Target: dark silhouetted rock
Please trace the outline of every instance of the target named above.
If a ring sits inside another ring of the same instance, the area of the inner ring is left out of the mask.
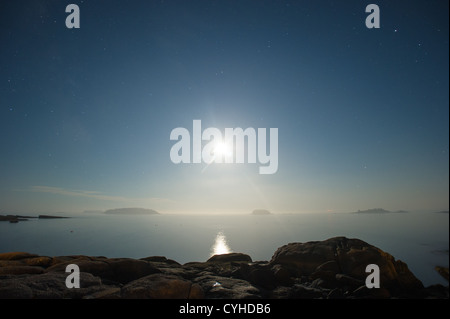
[[[336,283],[339,287],[346,287],[348,291],[349,290],[353,290],[365,284],[363,280],[359,280],[344,274],[337,274],[335,275]]]
[[[5,253],[0,253],[0,260],[18,260],[33,257],[38,257],[38,255],[25,252],[9,252]]]
[[[339,271],[339,273],[349,276],[357,280],[364,280],[369,275],[365,271],[367,265],[372,264],[378,265],[380,269],[380,279],[384,288],[395,294],[410,293],[424,288],[422,283],[411,273],[406,264],[399,260],[395,260],[393,256],[359,239],[349,239],[345,237],[335,237],[324,241],[315,241],[303,243],[293,243],[280,247],[275,253],[271,260],[271,264],[280,264],[286,267],[294,276],[309,275],[313,274],[317,270],[329,269],[326,275],[331,275],[329,272]]]
[[[8,221],[11,223],[17,223],[20,221],[26,221],[30,218],[34,218],[32,217],[27,216],[13,215],[0,215],[0,221]]]
[[[46,272],[64,272],[68,264],[75,264],[79,267],[81,272],[86,272],[107,280],[124,284],[136,279],[152,274],[161,272],[160,270],[154,267],[149,263],[145,261],[128,258],[117,258],[109,259],[101,257],[95,257],[79,256],[76,258],[60,262],[46,269]]]
[[[449,269],[448,267],[444,267],[436,266],[435,269],[440,275],[448,281],[449,281]]]
[[[281,265],[277,264],[272,267],[272,271],[276,280],[279,286],[280,285],[289,286],[293,284],[294,282],[291,276],[290,272]]]
[[[449,291],[448,286],[444,287],[444,286],[439,284],[435,284],[425,288],[424,294],[424,297],[432,299],[443,299],[441,298],[449,299]]]
[[[199,299],[204,297],[202,288],[198,285],[176,276],[160,274],[153,274],[134,281],[124,286],[121,294],[122,298],[129,299]]]
[[[327,298],[328,299],[344,299],[345,297],[344,292],[339,288],[335,288],[328,293]]]
[[[59,263],[48,268],[46,270],[47,273],[54,272],[65,273],[66,267],[70,264],[76,264],[79,268],[81,272],[89,273],[96,276],[103,278],[112,278],[112,272],[109,264],[104,261],[86,259],[82,257],[80,257],[71,260]]]
[[[8,266],[4,267],[0,267],[0,275],[13,275],[32,274],[39,274],[44,273],[44,269],[40,267],[26,266]]]
[[[117,287],[114,287],[110,288],[106,288],[102,290],[96,291],[90,294],[83,296],[83,299],[121,299],[121,288]]]
[[[154,267],[146,261],[126,258],[121,259],[114,259],[106,261],[110,265],[111,271],[111,277],[105,277],[108,279],[122,283],[127,283],[145,276],[161,272],[160,270]]]
[[[253,284],[267,289],[273,289],[278,286],[277,278],[276,278],[274,274],[269,267],[252,267],[247,279],[249,281]]]
[[[24,263],[30,266],[35,266],[46,267],[44,268],[51,266],[53,261],[53,258],[44,256],[41,256],[37,257],[24,259]]]
[[[229,253],[227,254],[215,255],[208,259],[207,262],[240,262],[238,261],[247,262],[252,262],[252,260],[250,256],[242,253]]]
[[[319,288],[317,288],[321,286],[319,285],[316,287],[309,287],[305,285],[299,284],[297,284],[292,287],[290,292],[289,293],[288,298],[299,299],[309,299],[324,298],[328,293],[327,289],[325,291]]]
[[[39,215],[38,218],[41,219],[62,219],[69,218],[71,217],[62,216],[46,215]]]
[[[355,298],[370,299],[386,299],[391,297],[391,293],[385,288],[381,287],[376,289],[374,288],[370,289],[363,285],[358,288],[351,293]]]
[[[247,281],[242,279],[230,278],[226,277],[216,276],[212,274],[205,274],[195,279],[194,282],[199,284],[202,288],[207,298],[216,299],[256,299],[261,298],[261,291],[256,287]]]
[[[165,263],[173,265],[180,265],[179,263],[173,260],[167,258],[163,256],[151,256],[149,257],[142,258],[139,260],[149,261],[147,262],[152,262]]]
[[[0,298],[29,299],[57,299],[70,298],[79,299],[86,295],[109,288],[110,287],[102,285],[100,278],[99,278],[87,273],[80,273],[80,289],[68,289],[65,284],[67,274],[59,273],[45,273],[38,275],[31,275],[26,277],[20,276],[11,276],[5,279],[1,280],[0,291]]]
[[[335,274],[339,273],[341,269],[340,269],[339,265],[336,260],[331,260],[319,265],[316,269],[316,271],[330,271],[334,273]]]
[[[271,260],[271,264],[279,264],[283,265],[288,269],[296,276],[309,275],[315,271],[317,267],[324,263],[335,259],[335,249],[331,243],[327,241],[320,242],[315,240],[314,242],[300,243],[292,243],[278,248]]]

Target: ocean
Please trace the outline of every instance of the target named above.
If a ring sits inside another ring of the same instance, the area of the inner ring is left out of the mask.
[[[438,283],[449,285],[434,269],[435,265],[449,267],[449,213],[410,213],[365,214],[323,213],[318,214],[264,215],[138,215],[74,214],[70,219],[32,219],[14,224],[7,222],[0,222],[0,252],[23,251],[47,256],[74,255],[80,254],[94,256],[141,258],[151,256],[164,256],[183,264],[192,261],[206,261],[213,253],[230,251],[246,253],[251,256],[254,261],[270,259],[278,247],[293,242],[303,242],[326,239],[337,236],[361,239],[387,252],[408,264],[409,269],[427,286]]]

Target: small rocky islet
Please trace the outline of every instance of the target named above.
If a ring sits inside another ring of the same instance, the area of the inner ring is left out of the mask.
[[[11,223],[17,223],[20,221],[26,221],[30,219],[58,219],[71,218],[69,217],[62,216],[46,215],[31,216],[17,215],[0,215],[0,221],[7,221]]]
[[[326,240],[287,244],[277,249],[270,261],[253,261],[250,256],[242,253],[232,253],[213,256],[205,262],[190,262],[183,265],[166,257],[156,256],[138,259],[126,258],[110,258],[99,256],[41,256],[24,252],[0,253],[0,298],[48,299],[52,298],[95,299],[292,299],[339,299],[394,298],[435,298],[444,299],[449,297],[448,286],[438,285],[424,287],[421,281],[415,277],[406,264],[384,251],[361,240],[342,237],[335,237]],[[366,288],[365,281],[368,275],[365,271],[367,264],[377,264],[380,270],[380,288]],[[70,264],[76,264],[80,270],[80,288],[66,288],[66,267]]]

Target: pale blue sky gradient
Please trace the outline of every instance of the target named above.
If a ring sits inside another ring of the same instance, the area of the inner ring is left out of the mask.
[[[65,3],[60,1],[9,1],[0,3],[0,168],[0,213],[66,212],[123,207],[146,207],[165,213],[201,212],[248,213],[257,208],[266,208],[274,212],[306,212],[349,211],[378,207],[393,210],[447,210],[449,205],[449,45],[448,1],[377,1],[381,11],[381,29],[365,28],[365,2],[354,1],[79,1],[82,28],[69,30],[65,26]],[[272,175],[258,175],[259,164],[215,164],[205,169],[205,164],[174,165],[170,159],[170,131],[178,126],[192,130],[193,119],[201,119],[203,127],[279,128],[278,172]]]

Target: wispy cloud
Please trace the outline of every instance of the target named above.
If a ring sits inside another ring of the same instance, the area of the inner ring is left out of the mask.
[[[151,197],[147,198],[132,198],[120,196],[114,196],[106,195],[100,192],[87,190],[74,190],[66,189],[58,187],[44,186],[39,185],[37,186],[31,186],[30,191],[35,192],[48,193],[67,196],[78,197],[90,198],[104,201],[127,202],[133,203],[140,202],[151,202],[156,203],[167,202],[171,202],[171,199]]]

